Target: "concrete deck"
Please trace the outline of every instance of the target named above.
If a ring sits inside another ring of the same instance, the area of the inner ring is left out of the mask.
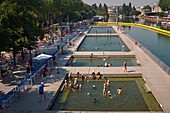
[[[47,110],[50,104],[51,104],[60,85],[66,74],[67,73],[71,71],[73,72],[73,74],[78,71],[79,69],[80,73],[87,74],[91,74],[92,71],[96,71],[100,70],[102,74],[106,74],[107,75],[112,74],[119,75],[123,74],[132,75],[140,74],[145,80],[148,86],[149,87],[159,103],[160,103],[165,113],[170,113],[170,96],[169,98],[170,92],[170,76],[163,71],[156,63],[141,50],[141,48],[134,44],[134,43],[128,36],[123,34],[119,31],[118,32],[118,33],[121,38],[128,47],[132,48],[131,52],[120,53],[122,54],[126,54],[135,55],[137,59],[138,59],[142,66],[143,67],[128,67],[128,72],[124,73],[123,71],[123,67],[63,67],[66,62],[68,62],[64,59],[68,57],[73,53],[70,52],[69,54],[65,55],[61,55],[59,59],[58,64],[60,66],[60,74],[56,74],[56,70],[53,71],[51,76],[49,76],[42,78],[38,81],[36,85],[35,85],[18,99],[18,101],[11,106],[7,111],[6,113],[56,113],[56,111],[49,111]],[[41,81],[42,81],[46,84],[50,84],[50,86],[45,88],[47,98],[48,99],[41,102],[38,101],[39,96],[37,90],[37,88]],[[89,55],[89,52],[76,52],[73,54],[77,55],[81,54],[82,56],[85,55]],[[119,54],[117,53],[107,52],[109,53],[103,52],[109,55]],[[103,53],[101,52],[96,52],[95,55],[103,55]],[[74,50],[74,47],[70,47],[69,50],[70,51]],[[78,39],[75,43],[81,43]],[[150,112],[141,112],[144,113],[152,113]],[[114,26],[114,30],[117,31],[117,30]],[[82,38],[84,37],[80,37],[80,41]],[[155,113],[159,113],[157,112],[152,112]],[[132,113],[134,112],[129,112]]]
[[[115,33],[110,33],[112,34],[107,33],[109,34],[102,34],[99,33],[95,34],[87,34],[84,36],[93,37],[118,37],[119,35]]]
[[[96,51],[92,52],[83,52],[79,51],[81,52],[74,52],[73,56],[75,57],[84,58],[89,58],[92,53],[93,55],[93,57],[98,58],[105,58],[109,57],[116,58],[135,58],[135,55],[133,51],[127,52],[94,52]]]

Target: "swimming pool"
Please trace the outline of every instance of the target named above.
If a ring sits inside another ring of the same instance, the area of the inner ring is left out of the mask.
[[[110,64],[112,65],[109,67],[118,67],[123,66],[123,63],[126,59],[127,63],[127,66],[140,66],[140,65],[135,58],[75,58],[73,62],[71,63],[69,60],[68,63],[67,62],[66,66],[77,66],[81,67],[79,66],[84,67],[95,67],[99,66],[98,67],[102,65],[103,67],[105,63]]]
[[[115,33],[116,33],[113,28],[108,26],[109,27],[92,27],[89,31],[88,33],[91,34],[97,34],[95,33],[99,34],[103,34],[112,33],[110,34]]]
[[[129,51],[128,47],[127,47],[121,39],[120,37],[88,37],[86,36],[79,46],[77,50],[79,51],[83,51],[82,50],[84,47],[84,51],[122,51],[122,46],[124,46],[124,50],[127,51]]]
[[[60,91],[51,108],[51,110],[78,111],[162,111],[162,110],[157,102],[153,96],[152,93],[146,93],[143,87],[144,82],[142,78],[108,78],[109,81],[110,79],[110,86],[106,88],[106,90],[111,92],[112,96],[112,99],[107,96],[103,96],[102,92],[103,88],[104,80],[96,80],[88,79],[84,82],[82,82],[79,78],[77,83],[82,85],[82,90],[74,91],[72,91],[70,87],[66,90],[61,92]],[[117,88],[118,88],[121,87],[122,89],[122,94],[120,95],[116,93]],[[96,98],[97,102],[93,104],[92,99]],[[96,87],[95,89],[91,86],[95,85]],[[91,95],[87,95],[88,92]]]

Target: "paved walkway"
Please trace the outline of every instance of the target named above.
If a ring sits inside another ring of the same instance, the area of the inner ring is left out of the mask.
[[[119,35],[126,45],[130,48],[132,48],[132,53],[128,53],[131,54],[135,53],[134,54],[139,61],[142,65],[142,67],[128,67],[129,72],[125,73],[123,71],[123,67],[104,67],[106,68],[100,67],[63,67],[66,62],[67,62],[66,59],[68,59],[75,47],[72,47],[68,48],[68,54],[62,55],[61,54],[58,62],[58,66],[61,66],[60,70],[60,74],[57,74],[57,69],[52,72],[52,75],[42,78],[38,81],[36,85],[35,85],[18,99],[18,101],[9,108],[7,113],[55,113],[55,111],[45,111],[49,106],[53,100],[53,98],[55,95],[65,75],[71,71],[72,71],[74,75],[78,69],[81,73],[90,74],[92,71],[103,70],[101,73],[106,74],[111,74],[114,69],[114,73],[121,74],[127,74],[132,75],[135,73],[142,74],[143,77],[158,101],[161,105],[166,113],[170,113],[170,97],[169,99],[170,91],[170,87],[169,89],[170,83],[170,76],[167,75],[156,63],[152,61],[152,59],[147,56],[141,49],[141,48],[134,44],[134,43],[128,36],[123,34],[118,31]],[[37,88],[42,80],[45,84],[49,84],[50,86],[45,88],[47,98],[48,99],[41,102],[38,101],[39,96],[37,90]],[[84,52],[80,52],[80,54],[90,54],[85,52]],[[98,52],[98,54],[103,54],[103,52]],[[81,41],[83,37],[80,37]],[[75,44],[80,40],[75,40],[77,41]],[[109,53],[112,54],[113,56],[113,53]],[[115,30],[116,32],[116,27]],[[79,53],[74,53],[77,54]],[[133,70],[132,72],[130,71]]]

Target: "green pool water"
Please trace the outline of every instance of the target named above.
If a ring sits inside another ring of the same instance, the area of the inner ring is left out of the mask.
[[[84,39],[78,48],[78,51],[82,51],[82,48],[86,49],[83,51],[122,51],[122,45],[124,45],[124,49],[125,51],[129,51],[129,50],[122,40],[121,39],[120,37],[85,37]]]
[[[152,93],[146,93],[143,88],[143,86],[144,82],[142,78],[109,78],[110,82],[110,86],[105,90],[110,91],[111,91],[112,97],[112,98],[107,97],[109,96],[103,96],[102,92],[103,88],[104,80],[88,80],[84,82],[81,82],[78,78],[78,84],[82,84],[82,90],[76,91],[72,91],[69,87],[68,89],[64,91],[59,93],[53,104],[51,108],[51,110],[55,110],[74,111],[162,111],[162,110],[157,102],[153,96]],[[121,87],[123,92],[122,95],[115,94],[118,87]],[[93,103],[92,100],[94,98],[98,99],[96,103]],[[92,87],[94,84],[96,87],[94,90]],[[87,95],[88,91],[90,94],[90,96]]]
[[[104,66],[105,63],[110,64],[112,64],[111,67],[118,67],[123,66],[123,63],[126,59],[127,63],[127,66],[140,66],[140,64],[138,64],[135,58],[120,58],[122,59],[118,58],[106,58],[108,59],[104,58],[75,58],[73,62],[71,63],[69,60],[66,66],[74,66],[89,67],[93,67],[102,66],[100,65]]]
[[[112,27],[102,27],[104,28],[96,27],[92,27],[89,31],[88,33],[90,34],[94,34],[95,32],[95,35],[97,31],[97,34],[104,34],[111,33],[109,32],[110,30],[112,34],[113,33],[116,33]]]

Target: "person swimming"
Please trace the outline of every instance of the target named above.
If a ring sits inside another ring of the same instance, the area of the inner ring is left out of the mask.
[[[108,67],[107,61],[106,63],[105,61],[104,67]]]
[[[79,90],[79,85],[77,84],[75,88],[77,90]]]
[[[82,85],[80,83],[79,88],[80,91],[82,89]]]
[[[65,91],[68,87],[68,84],[66,79],[64,85],[64,89]]]
[[[117,94],[122,94],[122,89],[120,88],[117,89]]]
[[[93,89],[97,88],[95,87],[97,86],[93,85]]]
[[[85,77],[82,73],[82,82],[84,82],[85,78]]]
[[[109,98],[112,98],[112,95],[110,91],[108,91],[108,94],[107,94]]]
[[[109,80],[107,80],[106,84],[107,88],[110,84]]]
[[[96,97],[95,99],[94,97],[92,100],[93,103],[96,103],[97,101]]]
[[[87,96],[90,96],[90,93],[88,91]]]
[[[83,47],[82,50],[83,51],[86,49]]]
[[[106,96],[107,95],[106,90],[107,89],[103,89],[103,96]]]

